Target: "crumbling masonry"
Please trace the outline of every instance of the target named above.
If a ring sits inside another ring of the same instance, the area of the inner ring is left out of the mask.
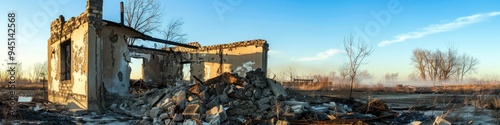
[[[183,44],[156,38],[143,34],[132,28],[123,25],[123,23],[118,23],[102,19],[102,0],[88,0],[86,10],[77,17],[72,17],[67,21],[63,15],[51,23],[51,35],[48,41],[48,51],[49,101],[65,105],[69,108],[77,108],[97,112],[102,112],[106,103],[106,94],[114,94],[125,95],[129,93],[131,69],[129,65],[131,58],[143,58],[143,79],[148,82],[167,83],[174,83],[182,78],[182,64],[191,64],[191,74],[203,80],[215,77],[219,74],[225,72],[234,72],[242,75],[247,71],[258,68],[267,69],[267,57],[268,45],[265,40],[260,39],[233,43],[209,46],[201,46],[197,43]],[[154,49],[131,45],[126,42],[128,38],[141,39],[145,41],[176,45],[176,47],[161,49]]]

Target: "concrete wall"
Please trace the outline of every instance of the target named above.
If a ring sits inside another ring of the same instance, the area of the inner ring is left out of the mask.
[[[258,39],[256,40],[252,40],[225,44],[206,46],[201,47],[197,50],[185,49],[177,48],[176,51],[186,52],[183,56],[192,60],[191,67],[191,75],[194,75],[203,80],[206,80],[215,77],[219,74],[225,72],[232,72],[237,73],[241,76],[245,75],[244,73],[254,69],[259,68],[263,69],[263,71],[267,71],[267,59],[268,45],[265,40]],[[193,45],[198,45],[200,44],[194,43],[190,43]],[[195,78],[191,78],[192,80]]]
[[[48,95],[49,101],[65,105],[69,108],[74,108],[87,109],[99,113],[102,111],[103,99],[103,92],[101,76],[102,68],[101,52],[102,48],[102,41],[98,34],[102,27],[102,0],[88,0],[87,2],[86,11],[81,14],[77,17],[73,17],[66,21],[62,15],[51,23],[51,33],[48,43],[48,78]],[[62,57],[61,44],[70,43],[71,51],[70,56],[71,60],[69,73],[71,78],[67,80],[63,80],[61,77],[62,72],[61,70],[63,65],[61,61]]]
[[[49,91],[49,99],[50,101],[77,107],[82,108],[87,108],[88,104],[87,102],[88,70],[87,63],[88,65],[88,35],[88,23],[86,19],[87,13],[82,13],[78,18],[71,18],[65,23],[63,16],[51,23],[51,38],[49,38],[48,50],[49,74],[49,83],[48,87]],[[62,80],[61,75],[61,55],[61,45],[65,42],[71,42],[71,65],[70,72],[71,78],[68,80]]]
[[[131,69],[129,65],[129,53],[127,42],[125,39],[125,35],[118,29],[113,28],[104,26],[100,33],[103,41],[103,46],[102,55],[103,65],[102,75],[105,89],[109,92],[114,93],[124,94],[128,93],[128,89],[130,84],[130,75]]]

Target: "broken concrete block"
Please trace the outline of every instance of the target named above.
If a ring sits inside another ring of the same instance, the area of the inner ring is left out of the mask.
[[[153,107],[150,111],[149,116],[152,118],[157,118],[162,112],[163,114],[163,110],[161,108],[157,107]]]
[[[161,116],[157,117],[161,120],[168,118],[168,113],[163,113],[159,115]]]
[[[259,88],[255,88],[253,91],[253,96],[258,99],[259,99],[263,96],[261,96],[262,94],[262,90]]]
[[[306,108],[309,108],[310,107],[309,103],[305,102],[297,101],[283,101],[285,104],[294,106],[297,105],[301,105]]]
[[[335,102],[331,102],[329,103],[325,103],[322,105],[328,107],[328,108],[333,110],[334,109],[336,108],[336,103]]]
[[[236,107],[238,107],[240,103],[239,100],[235,100],[234,102],[233,100],[233,105]]]
[[[207,108],[211,108],[215,106],[220,105],[220,103],[219,98],[216,98],[214,99],[207,104],[206,106]]]
[[[194,96],[189,96],[188,99],[189,102],[191,102],[196,99],[195,98]]]
[[[250,97],[252,97],[253,93],[250,91],[246,91],[245,94],[245,96]]]
[[[168,108],[167,112],[169,116],[174,116],[175,114],[175,107],[177,106],[172,106],[168,107]]]
[[[186,119],[183,123],[183,125],[197,125],[196,121],[195,121],[191,119]]]
[[[164,122],[165,125],[170,125],[172,122],[172,120],[170,119],[165,119]]]
[[[186,92],[181,90],[182,91],[180,91],[175,94],[176,98],[176,100],[177,104],[178,104],[183,101],[186,101]]]
[[[259,110],[261,111],[269,109],[271,106],[272,105],[266,104],[259,104]]]
[[[288,95],[287,94],[285,90],[281,84],[275,82],[271,79],[267,79],[267,83],[269,86],[269,87],[273,93],[276,97],[280,97],[278,99],[282,100],[286,99]]]
[[[179,110],[184,110],[186,108],[187,104],[186,100],[182,100],[180,103],[179,101],[177,106],[179,107]]]
[[[174,117],[173,121],[178,122],[182,122],[184,119],[183,115],[179,114],[175,114]]]
[[[113,103],[110,107],[110,109],[115,109],[117,106],[117,104]],[[38,104],[37,105],[38,107]]]
[[[184,110],[182,114],[185,116],[191,116],[196,115],[198,110],[200,106],[197,104],[191,104],[187,106]]]
[[[450,122],[446,120],[440,116],[438,116],[435,120],[433,124],[434,125],[451,125],[451,122]]]
[[[220,106],[216,106],[212,108],[208,111],[206,113],[207,117],[206,120],[210,122],[210,124],[218,125],[219,124],[222,122],[223,122],[227,119],[227,115],[225,111],[222,106],[223,105],[218,105]]]
[[[226,103],[230,101],[230,99],[227,94],[222,94],[222,96],[221,94],[219,98],[222,103]]]
[[[271,95],[272,93],[270,89],[269,88],[266,88],[262,89],[262,96],[267,97]]]
[[[304,110],[305,110],[303,105],[293,105],[295,106],[291,106],[292,111],[295,113],[300,114],[304,112]]]
[[[210,98],[210,94],[206,91],[202,91],[200,94],[200,98],[203,102],[207,102]]]
[[[221,82],[217,84],[216,83],[215,89],[217,94],[220,95],[218,94],[223,94],[224,92],[225,87],[226,89],[226,84],[222,82]]]
[[[269,103],[272,105],[276,105],[277,101],[276,99],[272,98]]]
[[[201,92],[199,88],[199,85],[201,84],[197,84],[192,86],[188,89],[189,92],[195,94],[199,94]]]
[[[291,124],[287,121],[282,120],[278,120],[276,123],[276,125],[289,125]]]
[[[318,113],[324,113],[328,111],[328,108],[326,107],[316,106],[312,106],[311,108],[310,106],[310,111]]]
[[[260,105],[262,104],[269,103],[270,102],[270,98],[263,98],[259,100],[256,102]]]
[[[175,105],[174,102],[170,102],[172,101],[168,102],[164,104],[163,104],[159,107],[164,110],[162,111],[167,111],[169,107]]]
[[[131,105],[135,107],[141,105],[142,105],[146,102],[142,100],[139,100],[135,102]]]

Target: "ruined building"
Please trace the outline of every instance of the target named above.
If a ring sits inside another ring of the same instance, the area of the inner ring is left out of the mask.
[[[267,69],[267,57],[268,45],[265,40],[259,39],[220,45],[202,46],[196,42],[187,44],[178,43],[148,36],[130,27],[123,25],[123,21],[119,23],[102,19],[102,0],[88,0],[86,10],[77,17],[72,17],[67,20],[62,15],[51,23],[51,33],[48,42],[48,70],[49,84],[48,91],[49,101],[65,105],[69,108],[76,108],[96,112],[102,112],[106,103],[105,96],[110,93],[124,95],[129,94],[130,78],[131,69],[129,65],[131,58],[139,58],[143,60],[143,79],[148,82],[161,82],[172,83],[182,79],[183,75],[182,70],[185,66],[189,66],[191,75],[204,80],[215,77],[218,73],[227,72],[242,73],[257,68]],[[152,42],[175,45],[175,47],[160,49],[149,48],[128,44],[127,40],[132,38],[144,40],[146,42]]]

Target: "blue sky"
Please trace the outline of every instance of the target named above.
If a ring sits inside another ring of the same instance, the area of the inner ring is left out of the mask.
[[[381,79],[385,73],[400,73],[400,79],[404,80],[413,69],[410,63],[411,52],[416,48],[432,50],[445,49],[447,44],[454,44],[458,49],[460,53],[466,53],[475,57],[480,61],[477,74],[471,76],[476,77],[487,75],[499,75],[500,67],[499,49],[500,41],[500,1],[491,0],[471,1],[466,0],[446,1],[422,0],[333,0],[238,0],[205,0],[201,1],[187,0],[166,0],[160,2],[165,9],[165,21],[174,18],[184,18],[183,32],[188,34],[188,42],[196,41],[203,45],[217,44],[254,39],[266,39],[270,45],[269,60],[269,67],[274,74],[290,66],[295,67],[300,75],[317,74],[323,74],[333,71],[337,71],[339,66],[348,61],[342,51],[342,40],[352,34],[358,39],[362,33],[366,34],[364,38],[375,50],[373,54],[366,58],[367,64],[360,67],[373,74],[376,80]],[[15,11],[18,16],[17,22],[19,26],[18,39],[18,58],[25,66],[46,60],[46,51],[50,30],[50,23],[60,15],[64,15],[68,19],[79,14],[84,11],[86,0],[53,0],[41,1],[15,0],[17,1],[4,1],[0,6],[0,24],[6,24],[6,12]],[[119,1],[115,0],[104,1],[104,19],[119,22]],[[0,44],[1,60],[5,59],[7,44]],[[6,29],[6,25],[0,25],[1,29]],[[6,34],[6,30],[1,30],[0,34]],[[386,16],[376,16],[381,14]]]

